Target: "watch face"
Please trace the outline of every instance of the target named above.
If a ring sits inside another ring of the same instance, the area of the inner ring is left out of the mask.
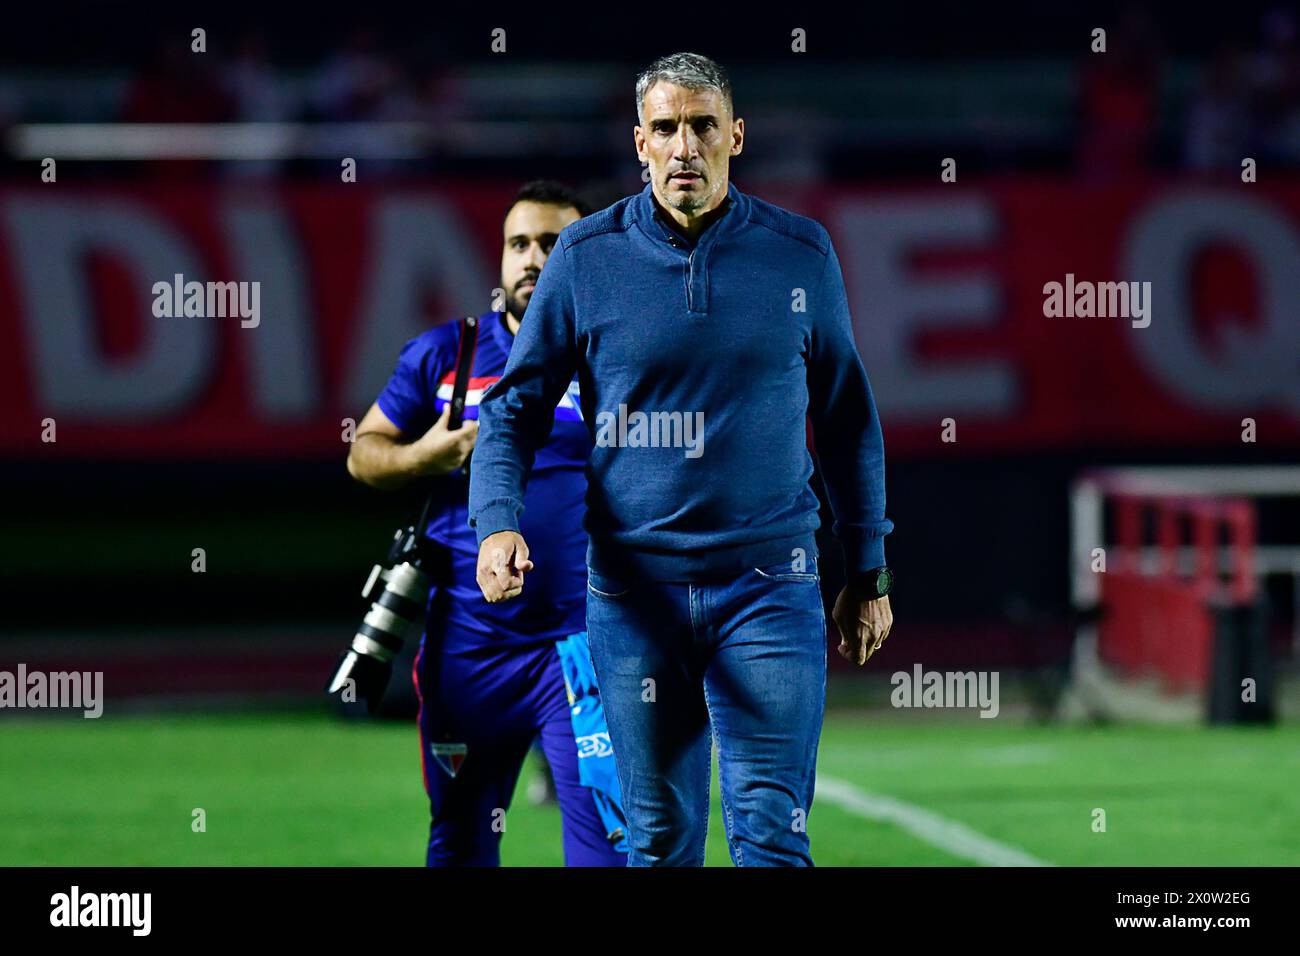
[[[882,596],[888,595],[891,590],[893,582],[893,575],[891,570],[887,568],[882,568],[877,572],[876,585],[876,593]]]

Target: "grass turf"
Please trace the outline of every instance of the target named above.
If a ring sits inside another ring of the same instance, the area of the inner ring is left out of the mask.
[[[0,722],[0,865],[419,865],[422,861],[427,808],[419,780],[417,738],[411,725],[347,723],[319,714],[274,714],[232,716],[111,717],[99,720],[9,719]],[[1300,862],[1300,725],[1265,728],[1051,727],[975,719],[893,719],[832,712],[823,735],[818,772],[942,815],[1047,862],[1063,865],[1294,865]],[[807,820],[815,857],[820,865],[952,865],[964,862],[888,823],[866,820],[822,798]],[[502,856],[505,865],[561,864],[558,810],[530,805],[521,791],[507,817]],[[729,865],[715,784],[708,850],[710,865]],[[206,833],[191,830],[195,808],[206,813]],[[1094,809],[1106,813],[1106,832],[1093,832]]]

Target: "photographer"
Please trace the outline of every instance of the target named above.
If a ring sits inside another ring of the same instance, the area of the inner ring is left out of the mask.
[[[500,604],[485,603],[476,582],[477,542],[467,522],[468,478],[464,467],[475,444],[479,398],[501,375],[538,278],[561,230],[587,212],[579,199],[560,184],[538,181],[523,187],[505,215],[501,276],[505,310],[479,316],[476,341],[469,345],[463,427],[451,430],[447,423],[465,323],[448,322],[405,344],[390,381],[361,422],[347,462],[352,476],[376,488],[392,489],[429,476],[437,483],[424,534],[438,560],[431,561],[427,624],[415,665],[424,779],[432,810],[427,865],[498,865],[503,818],[530,744],[538,736],[553,773],[562,817],[565,863],[571,866],[624,866],[626,860],[617,780],[585,639],[586,537],[582,524],[590,439],[578,410],[576,382],[555,408],[553,428],[540,449],[525,501],[536,563],[525,600]]]

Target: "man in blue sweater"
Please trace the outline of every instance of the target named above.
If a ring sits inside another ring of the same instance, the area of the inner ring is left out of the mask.
[[[812,800],[825,693],[826,639],[814,536],[819,520],[806,427],[809,417],[849,576],[833,610],[841,655],[862,665],[887,637],[892,621],[882,538],[893,528],[884,513],[884,454],[878,414],[854,340],[839,263],[823,226],[742,193],[729,183],[729,163],[743,148],[744,122],[734,115],[727,73],[707,57],[682,53],[658,60],[637,79],[636,149],[650,176],[646,189],[562,230],[502,377],[483,398],[468,514],[479,544],[477,583],[492,604],[518,596],[533,565],[518,524],[529,471],[554,422],[552,410],[577,372],[583,417],[594,443],[587,468],[588,596],[586,617],[592,660],[605,704],[629,829],[629,865],[702,865],[709,804],[710,730],[718,748],[723,807],[731,855],[736,865],[812,865],[805,822]]]

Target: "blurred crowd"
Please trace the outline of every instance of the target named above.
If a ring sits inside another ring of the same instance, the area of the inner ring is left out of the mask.
[[[1295,9],[1279,8],[1267,14],[1262,25],[1260,43],[1253,49],[1244,49],[1234,43],[1225,43],[1202,72],[1198,91],[1187,112],[1184,160],[1189,169],[1239,172],[1242,157],[1250,155],[1262,162],[1294,167],[1300,164],[1300,48],[1297,43],[1297,15]]]
[[[1195,172],[1240,174],[1243,158],[1290,168],[1300,166],[1300,47],[1297,43],[1297,14],[1292,8],[1277,7],[1262,17],[1255,46],[1247,48],[1236,40],[1224,40],[1208,62],[1196,65],[1191,94],[1178,111],[1181,142],[1173,163]],[[1106,56],[1091,56],[1080,71],[1080,105],[1082,114],[1079,165],[1082,175],[1093,180],[1138,172],[1151,165],[1160,131],[1163,84],[1168,80],[1169,62],[1154,20],[1142,8],[1129,8],[1109,36]]]
[[[118,119],[129,122],[272,122],[296,120],[349,122],[394,120],[439,121],[456,109],[454,79],[432,63],[418,70],[394,55],[385,52],[377,32],[363,29],[350,37],[313,70],[305,83],[296,82],[289,72],[276,67],[267,38],[257,30],[241,35],[229,55],[192,56],[189,49],[174,43],[159,44],[154,57],[132,80]]]
[[[1072,167],[1086,180],[1104,180],[1159,169],[1181,168],[1203,173],[1239,173],[1242,157],[1291,168],[1300,167],[1300,48],[1297,44],[1297,15],[1290,6],[1268,10],[1248,31],[1249,39],[1223,39],[1213,55],[1199,59],[1178,58],[1167,49],[1158,23],[1143,6],[1124,7],[1108,33],[1106,54],[1083,53],[1074,64],[1073,105],[1065,98],[1059,112],[1071,119],[1056,132],[1044,166]],[[485,98],[465,95],[465,68],[444,63],[436,56],[396,52],[390,38],[373,29],[356,29],[319,62],[284,66],[265,33],[253,28],[197,57],[175,39],[157,43],[148,59],[117,83],[112,97],[84,96],[56,111],[55,121],[78,119],[92,122],[185,123],[415,123],[434,130],[461,122],[487,124],[505,117],[516,123],[553,118],[564,111],[541,104],[539,95]],[[630,120],[628,82],[592,92],[570,118],[581,123],[621,124]],[[322,175],[327,164],[278,158],[227,164],[224,170],[231,176]],[[0,94],[0,124],[45,121],[40,111],[12,89]],[[803,149],[832,152],[848,143],[829,126],[814,123],[818,143]],[[424,165],[397,162],[372,164],[369,169],[428,170],[432,152]],[[609,144],[601,131],[592,135],[593,150],[626,150],[626,143]],[[783,128],[796,130],[801,119],[787,102]],[[1013,152],[1000,168],[1017,168],[1028,158]],[[1033,82],[1034,60],[1025,59],[1026,83]],[[750,90],[747,102],[762,104],[763,93]],[[869,156],[862,173],[881,172]],[[825,103],[812,103],[810,109],[828,109]],[[1022,107],[1008,103],[1008,114]]]

